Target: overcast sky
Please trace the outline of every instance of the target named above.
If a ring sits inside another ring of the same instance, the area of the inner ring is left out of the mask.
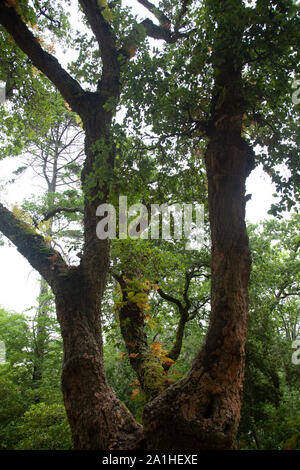
[[[0,258],[1,262],[0,277],[0,306],[8,310],[14,310],[18,312],[22,312],[36,304],[36,298],[39,291],[38,280],[39,276],[22,255],[18,253],[15,247],[11,246],[0,247]],[[271,194],[275,192],[268,175],[258,168],[252,172],[248,179],[247,188],[247,194],[252,194],[252,199],[247,202],[246,213],[246,217],[250,222],[255,223],[267,217],[267,213],[274,199]],[[29,178],[23,178],[12,186],[1,192],[1,201],[5,200],[6,203],[15,204],[20,203],[25,196],[30,196],[33,192],[39,192],[39,186],[36,180],[32,180]],[[7,171],[7,167],[14,166],[11,162],[3,161],[0,164],[0,174],[3,175],[3,168],[6,164],[5,174]]]

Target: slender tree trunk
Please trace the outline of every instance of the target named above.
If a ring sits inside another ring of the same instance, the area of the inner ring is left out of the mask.
[[[131,365],[136,374],[143,392],[147,401],[151,400],[164,390],[166,389],[168,385],[166,372],[160,360],[155,355],[149,345],[147,336],[145,330],[145,312],[143,306],[144,299],[140,296],[147,296],[145,290],[141,287],[137,289],[133,286],[132,280],[126,277],[126,282],[124,277],[120,276],[115,276],[119,283],[122,291],[122,304],[119,310],[119,316],[121,333],[125,343]],[[128,296],[131,292],[132,296]]]
[[[48,340],[46,322],[49,317],[50,303],[48,297],[50,288],[45,280],[41,277],[40,282],[40,292],[38,302],[35,336],[33,373],[32,378],[33,384],[33,388],[36,389],[41,385],[43,374],[44,358]],[[45,163],[43,175],[46,183],[47,183],[47,194],[54,193],[56,189],[58,175],[57,172],[58,150],[58,144],[57,137],[52,140],[55,147],[54,162],[51,175],[47,175],[46,163],[49,153],[45,157]],[[46,233],[51,239],[52,235],[52,228],[53,220],[50,219],[49,223],[49,227]],[[40,401],[40,395],[37,390],[35,399],[36,403]]]
[[[38,305],[35,329],[34,348],[33,354],[34,354],[33,368],[32,379],[34,389],[38,389],[41,383],[43,375],[43,367],[45,352],[47,345],[48,340],[47,335],[46,322],[48,317],[49,311],[49,300],[45,297],[49,294],[49,289],[48,285],[44,279],[40,279],[40,284],[39,305]],[[40,397],[38,391],[35,399],[36,403],[40,401]]]

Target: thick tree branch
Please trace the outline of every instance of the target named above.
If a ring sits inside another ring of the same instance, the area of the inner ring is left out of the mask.
[[[47,244],[42,236],[35,232],[35,231],[31,226],[20,220],[10,211],[0,203],[0,231],[16,246],[18,250],[49,284],[55,292],[57,283],[59,276],[65,276],[69,269],[71,269],[65,262],[59,253]]]
[[[101,9],[97,0],[78,0],[88,21],[98,43],[103,66],[102,73],[100,91],[102,87],[106,90],[110,90],[114,85],[119,87],[119,83],[120,65],[118,59],[119,54],[116,47],[115,35],[111,26],[108,15],[110,14],[110,9],[108,5]]]
[[[167,355],[167,356],[175,362],[178,358],[180,354],[182,348],[183,338],[185,326],[189,319],[187,311],[186,311],[181,312],[181,313],[179,322],[177,326],[176,334],[174,343],[171,349]],[[165,370],[168,370],[171,366],[171,364],[167,363],[164,366]]]
[[[34,65],[50,79],[73,109],[75,111],[79,113],[80,107],[80,97],[84,92],[79,83],[68,74],[61,66],[56,58],[44,50],[41,46],[38,39],[34,36],[20,16],[13,7],[8,7],[5,0],[0,0],[0,22],[12,36],[19,47],[30,59]]]
[[[169,302],[173,303],[178,307],[179,311],[183,310],[184,308],[183,304],[176,298],[166,293],[160,288],[157,291],[157,292],[163,299],[168,301]]]
[[[160,24],[159,26],[156,25],[148,18],[142,21],[141,24],[145,27],[147,36],[151,37],[155,39],[162,40],[170,44],[174,43],[180,38],[187,37],[188,33],[180,33],[179,30],[181,26],[177,20],[177,22],[174,28],[174,31],[171,30],[171,21],[163,12],[163,11],[156,7],[154,4],[147,0],[136,0],[141,4],[157,18]],[[181,12],[179,16],[180,20],[181,21],[186,12],[187,6],[185,1]]]
[[[54,209],[50,211],[44,216],[43,221],[46,221],[50,219],[56,215],[60,213],[77,213],[75,212],[83,213],[83,208],[78,207],[74,208],[70,208],[58,207],[59,208],[54,208]]]
[[[170,44],[174,43],[181,35],[180,33],[176,34],[172,33],[169,29],[164,27],[155,25],[151,20],[147,18],[140,23],[145,27],[147,36],[154,38],[154,39],[163,40]]]
[[[170,28],[171,24],[171,22],[169,18],[158,8],[152,3],[150,1],[146,0],[136,0],[149,11],[158,19],[161,26],[165,28]]]

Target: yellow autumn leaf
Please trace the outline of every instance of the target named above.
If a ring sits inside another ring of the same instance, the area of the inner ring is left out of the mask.
[[[140,393],[140,389],[138,388],[137,388],[133,390],[131,395],[130,400],[132,400]]]
[[[127,353],[125,352],[123,352],[121,353],[117,356],[118,361],[119,360],[120,360],[125,357]]]
[[[146,321],[147,319],[148,325],[151,329],[153,329],[157,327],[157,325],[154,321],[150,315],[146,315],[145,317]],[[150,309],[150,306],[149,307]]]
[[[167,352],[166,350],[162,349],[162,344],[158,342],[155,342],[150,345],[150,346],[153,352],[153,354],[159,357],[164,356]]]

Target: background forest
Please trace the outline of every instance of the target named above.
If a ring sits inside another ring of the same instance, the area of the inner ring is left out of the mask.
[[[250,287],[250,321],[248,334],[243,408],[238,437],[239,449],[300,449],[300,395],[299,391],[300,371],[299,364],[292,364],[292,343],[299,334],[299,258],[296,253],[299,246],[299,216],[294,214],[287,220],[270,220],[248,227],[254,261]],[[0,400],[1,405],[0,440],[2,449],[72,449],[71,436],[63,404],[60,385],[62,354],[62,346],[52,296],[45,284],[41,282],[41,294],[39,298],[39,308],[34,317],[0,310],[0,337],[6,344],[6,362],[1,364]],[[184,280],[187,274],[193,275],[188,290],[191,316],[184,330],[181,354],[168,375],[169,381],[175,381],[187,371],[193,358],[196,345],[203,340],[207,325],[208,317],[207,305],[209,297],[209,251],[202,250],[203,265],[195,267],[192,251],[188,266],[183,264],[182,257],[167,245],[163,248],[151,247],[147,244],[141,247],[142,253],[154,251],[165,279],[163,286],[165,297],[158,294],[157,287],[152,291],[147,304],[147,333],[156,354],[160,357],[171,348],[179,314],[175,300],[184,304]],[[116,312],[119,293],[115,282],[111,279],[107,292],[105,306],[105,343],[104,347],[107,377],[118,395],[138,419],[141,414],[145,399],[130,365],[124,342],[120,334]],[[157,276],[157,272],[153,266],[152,276]],[[131,258],[130,247],[126,247]]]
[[[208,179],[205,163],[208,142],[214,139],[210,126],[234,125],[226,113],[238,115],[241,137],[237,145],[248,156],[245,142],[254,148],[253,167],[262,167],[275,184],[277,193],[267,219],[255,224],[247,223],[252,262],[249,290],[249,315],[242,411],[235,446],[240,450],[300,449],[300,345],[296,341],[300,336],[299,286],[300,274],[300,219],[297,209],[299,190],[299,100],[292,101],[295,77],[299,70],[299,17],[295,2],[229,2],[233,11],[221,11],[220,2],[166,1],[158,2],[139,1],[155,23],[130,8],[133,2],[91,2],[99,11],[101,27],[109,32],[105,38],[94,36],[88,26],[93,24],[86,1],[82,1],[75,14],[73,2],[0,2],[4,20],[0,33],[0,79],[5,85],[6,101],[0,105],[0,156],[5,179],[1,176],[0,230],[5,234],[7,213],[2,202],[10,209],[12,225],[20,223],[26,235],[39,234],[45,244],[42,249],[47,251],[47,281],[41,276],[37,306],[23,312],[0,311],[0,449],[65,450],[74,448],[61,389],[61,378],[64,356],[61,329],[56,316],[55,298],[48,282],[59,261],[58,276],[63,280],[87,261],[88,229],[94,234],[94,203],[97,197],[117,206],[119,195],[127,195],[129,205],[141,202],[148,208],[152,204],[204,204],[203,242],[186,247],[187,240],[115,239],[111,241],[101,313],[105,371],[109,383],[138,423],[142,423],[145,404],[183,378],[189,370],[209,328],[211,293],[211,242],[208,208]],[[39,49],[33,58],[26,50],[26,31],[21,39],[10,25],[9,16],[12,9],[19,14],[22,22],[38,38],[37,42],[47,53],[59,56],[74,79],[54,73],[40,62]],[[5,199],[5,190],[22,181],[27,185],[36,180],[40,189],[16,205]],[[241,63],[242,75],[236,79],[237,88],[230,89],[231,78],[223,77],[221,55],[232,48],[236,56],[227,58]],[[92,140],[94,129],[88,127],[94,104],[84,107],[91,98],[100,100],[102,107],[97,118],[104,128],[103,135]],[[112,71],[111,50],[118,51],[120,90],[106,70]],[[28,244],[19,241],[18,233],[0,239],[0,251],[13,244],[26,251]],[[132,330],[126,326],[130,307],[141,321]],[[146,381],[146,368],[158,370],[154,384]],[[83,101],[76,103],[79,82],[85,88]],[[13,175],[5,173],[5,161],[13,162]],[[223,33],[233,30],[229,35],[223,44]],[[146,351],[146,359],[141,360],[140,350]],[[95,267],[101,258],[92,257]],[[242,81],[242,95],[236,94]],[[214,179],[217,190],[222,184]],[[244,204],[252,197],[246,194]]]

